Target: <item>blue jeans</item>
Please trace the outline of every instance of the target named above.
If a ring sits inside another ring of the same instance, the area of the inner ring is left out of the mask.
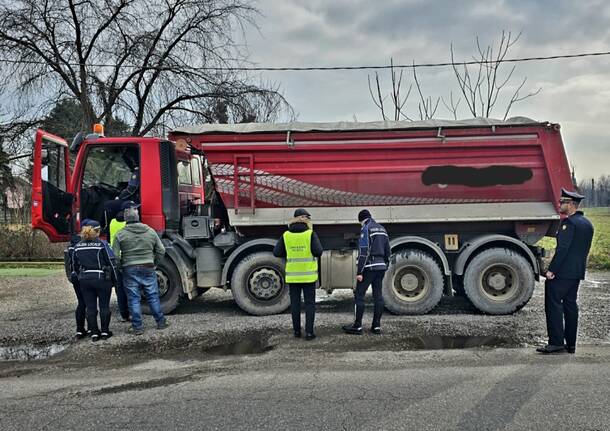
[[[154,268],[129,266],[123,268],[123,286],[127,294],[129,310],[131,317],[132,326],[136,329],[142,329],[143,327],[141,308],[141,299],[140,288],[144,291],[149,306],[158,325],[164,322],[165,318],[161,310],[157,278]]]

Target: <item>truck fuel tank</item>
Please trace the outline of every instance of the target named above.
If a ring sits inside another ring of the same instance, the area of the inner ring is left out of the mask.
[[[222,265],[222,251],[208,243],[204,246],[195,249],[196,259],[197,285],[199,287],[216,287],[221,285]]]

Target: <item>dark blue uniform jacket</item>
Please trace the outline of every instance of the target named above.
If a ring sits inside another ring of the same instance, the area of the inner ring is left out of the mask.
[[[371,218],[365,223],[361,230],[359,242],[359,249],[357,269],[357,274],[360,275],[366,270],[387,270],[391,254],[389,239],[388,235],[384,227]]]
[[[580,210],[562,221],[556,236],[557,244],[555,254],[549,266],[549,271],[554,273],[556,277],[563,279],[584,279],[588,254],[591,246],[594,230],[593,226],[589,220],[585,217]]]
[[[117,280],[117,276],[114,253],[105,240],[97,239],[93,241],[81,241],[74,246],[72,258],[72,270],[78,276],[79,280],[86,279],[104,279],[115,282]],[[111,279],[105,278],[105,273],[109,274]]]

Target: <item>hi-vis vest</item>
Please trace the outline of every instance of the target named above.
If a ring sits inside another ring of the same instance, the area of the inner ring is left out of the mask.
[[[110,223],[109,232],[109,241],[110,245],[113,246],[115,237],[118,232],[127,225],[125,221],[121,222],[114,218],[113,218]]]
[[[318,265],[317,258],[312,255],[311,248],[311,237],[314,232],[310,229],[304,232],[296,233],[286,231],[283,236],[287,256],[285,272],[287,283],[310,283],[318,280]]]

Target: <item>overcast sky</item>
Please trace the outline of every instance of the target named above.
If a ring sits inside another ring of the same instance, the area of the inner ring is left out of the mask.
[[[395,63],[421,63],[450,61],[450,46],[453,42],[456,60],[467,60],[476,54],[476,35],[483,45],[497,44],[502,30],[523,33],[517,44],[511,48],[508,57],[546,56],[610,50],[610,2],[581,0],[511,1],[492,0],[480,1],[373,0],[259,0],[258,6],[263,16],[257,19],[260,30],[248,29],[246,34],[251,60],[260,66],[386,65],[392,56]],[[610,56],[579,59],[550,60],[532,63],[519,63],[511,81],[515,85],[527,76],[525,91],[541,88],[540,94],[514,106],[509,116],[526,116],[536,120],[560,123],[570,163],[574,165],[579,179],[610,173]],[[261,78],[281,84],[284,94],[297,113],[299,121],[372,121],[382,119],[369,94],[367,80],[370,71],[321,71],[315,72],[263,72]],[[418,69],[418,77],[426,96],[446,96],[459,90],[451,68]],[[416,116],[417,102],[413,94],[407,103],[411,115]],[[500,102],[492,117],[502,118],[506,104]],[[440,105],[436,118],[451,118],[451,114]],[[389,72],[380,72],[387,92],[389,88]],[[412,82],[411,72],[406,70],[407,84]],[[468,111],[463,110],[460,118],[469,117]],[[467,107],[462,100],[460,108]]]

